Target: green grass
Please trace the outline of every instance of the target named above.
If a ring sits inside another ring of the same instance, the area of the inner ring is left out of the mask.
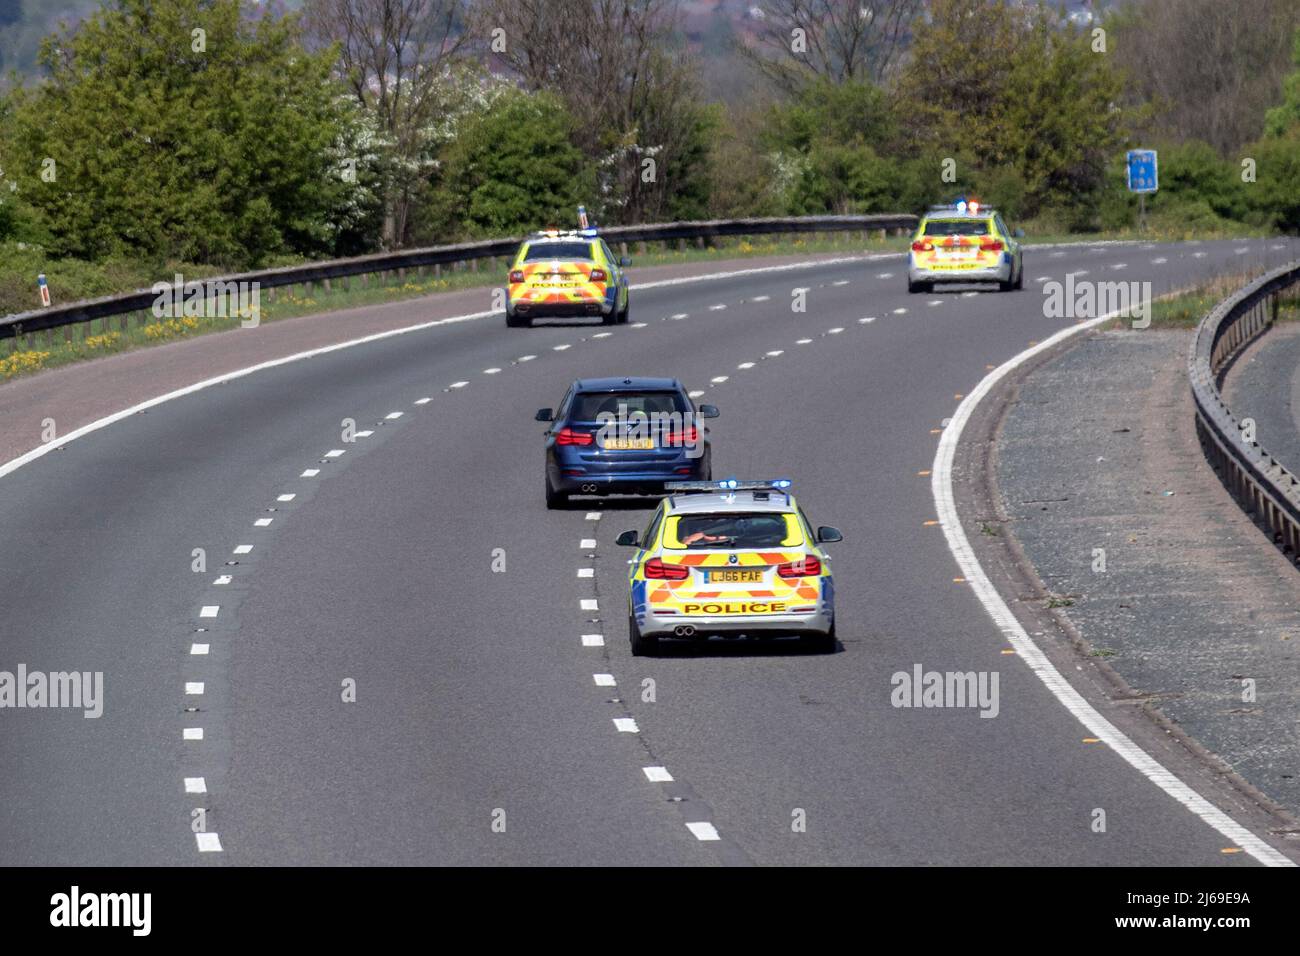
[[[1166,298],[1157,299],[1152,303],[1150,329],[1194,329],[1216,305],[1256,277],[1254,273],[1241,272],[1217,277],[1185,292]],[[1300,319],[1300,293],[1291,293],[1280,300],[1278,321],[1295,321]],[[1132,319],[1118,318],[1106,327],[1111,330],[1125,330],[1131,328]]]

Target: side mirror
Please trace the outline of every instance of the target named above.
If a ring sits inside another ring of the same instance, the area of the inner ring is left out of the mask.
[[[828,526],[820,526],[817,530],[817,543],[830,543],[839,542],[843,540],[842,534],[838,529]]]
[[[535,413],[535,420],[541,422],[552,422],[554,418],[552,409],[548,407],[540,409]]]
[[[1025,234],[1024,229],[1019,227],[1015,229],[1013,234],[1015,238],[1024,238]]]
[[[639,533],[635,530],[628,530],[619,534],[615,543],[620,546],[639,547]]]
[[[631,258],[627,256],[622,256],[618,261],[620,267],[627,267],[631,266],[632,262]]]
[[[699,417],[706,419],[718,418],[720,412],[715,405],[706,404],[699,406],[698,411]]]

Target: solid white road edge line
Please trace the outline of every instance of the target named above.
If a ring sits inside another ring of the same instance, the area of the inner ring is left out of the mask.
[[[1136,770],[1235,845],[1266,866],[1295,866],[1296,864],[1228,816],[1155,760],[1100,714],[1062,675],[1032,640],[992,584],[974,554],[957,514],[952,483],[952,467],[962,431],[976,406],[1001,379],[1030,358],[1079,333],[1114,319],[1119,311],[1063,329],[1037,345],[1025,350],[986,375],[976,388],[963,399],[941,437],[932,468],[932,491],[940,523],[949,547],[970,586],[1002,634],[1058,701],[1093,735],[1109,746]]]

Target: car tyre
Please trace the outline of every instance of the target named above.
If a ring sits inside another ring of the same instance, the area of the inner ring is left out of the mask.
[[[1019,291],[1023,289],[1023,261],[1021,264],[1020,270],[1015,281],[1014,290]]]
[[[546,507],[550,510],[555,510],[564,508],[568,505],[569,499],[568,494],[556,491],[552,486],[548,477],[545,482],[545,493]]]
[[[634,618],[630,616],[628,620],[631,649],[633,656],[642,657],[657,656],[659,649],[659,641],[657,636],[642,634],[637,626]]]
[[[933,284],[926,282],[915,282],[908,280],[908,291],[911,295],[919,293],[924,294],[929,293],[933,291]]]
[[[508,311],[506,312],[506,323],[509,328],[526,328],[531,326],[531,319],[527,317],[517,315]]]
[[[830,631],[825,634],[816,634],[808,635],[803,638],[802,643],[810,652],[824,654],[832,654],[836,652],[838,645],[835,626],[833,622]]]

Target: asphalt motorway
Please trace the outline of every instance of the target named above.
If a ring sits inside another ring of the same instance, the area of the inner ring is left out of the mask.
[[[177,399],[88,435],[0,479],[0,669],[104,671],[104,716],[91,721],[76,711],[0,711],[0,864],[908,864],[1249,865],[1252,861],[1105,748],[1082,743],[1082,727],[1005,647],[935,528],[928,470],[944,420],[987,370],[1075,319],[1045,317],[1040,278],[1151,281],[1157,294],[1217,271],[1284,261],[1296,245],[1260,240],[1170,245],[1103,245],[1026,252],[1024,292],[908,294],[898,257],[634,290],[631,327],[560,323],[513,331],[496,318],[440,326],[290,363]],[[631,658],[626,636],[627,557],[612,541],[620,530],[644,527],[652,501],[579,501],[567,512],[544,509],[540,407],[555,404],[575,376],[674,375],[722,409],[712,428],[715,476],[790,477],[811,520],[845,532],[834,554],[840,651],[830,655],[736,643],[648,659]],[[999,710],[893,708],[891,674],[923,669],[999,672]],[[1107,832],[1092,832],[1097,807],[1107,811]],[[344,442],[343,420],[370,434]]]

